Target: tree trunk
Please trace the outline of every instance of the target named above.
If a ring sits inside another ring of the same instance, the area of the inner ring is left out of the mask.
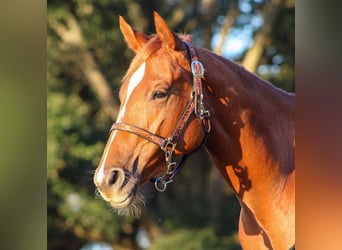
[[[256,72],[259,62],[263,54],[264,49],[272,42],[270,36],[272,31],[272,27],[281,7],[283,4],[284,0],[273,0],[269,3],[265,4],[263,12],[264,14],[264,20],[265,24],[255,36],[253,45],[247,52],[242,62],[242,64],[245,68],[251,72]]]
[[[101,105],[101,109],[110,117],[114,120],[116,119],[118,113],[119,105],[115,98],[109,83],[104,76],[100,70],[92,55],[87,48],[86,42],[84,40],[81,28],[74,17],[70,15],[67,20],[67,27],[56,21],[52,20],[51,24],[52,27],[62,40],[64,42],[76,47],[80,50],[80,63],[82,71],[91,87],[98,99]]]
[[[216,48],[213,48],[215,53],[219,55],[221,55],[222,54],[223,46],[225,42],[230,29],[233,26],[235,18],[236,18],[239,13],[239,10],[237,4],[237,0],[233,0],[231,3],[230,9],[227,11],[225,21],[221,28],[220,35],[220,40]]]
[[[202,25],[204,26],[203,31],[202,40],[203,38],[203,47],[210,49],[211,40],[212,36],[212,25],[215,21],[216,16],[215,9],[215,4],[216,4],[214,0],[202,0],[202,2],[201,7],[203,12],[201,14],[203,17],[204,22]]]

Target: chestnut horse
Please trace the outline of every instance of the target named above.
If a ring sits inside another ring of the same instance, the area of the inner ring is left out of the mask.
[[[117,120],[112,126],[109,138],[99,165],[95,172],[94,181],[100,195],[122,214],[139,215],[144,200],[138,187],[152,179],[158,191],[163,191],[180,169],[187,155],[204,146],[221,174],[235,192],[241,205],[239,228],[239,238],[243,249],[288,249],[295,244],[295,217],[294,108],[295,96],[278,89],[233,62],[202,48],[193,47],[190,36],[179,36],[174,34],[160,16],[154,13],[156,34],[150,38],[132,27],[120,16],[120,28],[128,45],[136,54],[124,78],[120,92],[121,104]],[[174,158],[183,156],[182,160],[177,163]]]

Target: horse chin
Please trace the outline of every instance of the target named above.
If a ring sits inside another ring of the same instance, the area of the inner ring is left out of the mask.
[[[143,196],[140,192],[135,192],[127,197],[125,200],[119,203],[111,202],[110,203],[114,210],[118,215],[130,216],[132,217],[139,218],[141,214],[142,209],[145,205],[145,200]]]

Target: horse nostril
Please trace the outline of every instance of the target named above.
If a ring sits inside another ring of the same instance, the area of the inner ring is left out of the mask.
[[[112,174],[111,178],[109,179],[109,183],[110,185],[114,185],[117,181],[119,177],[119,171],[117,170],[113,170],[111,174]]]
[[[109,188],[110,187],[115,189],[116,190],[121,188],[125,179],[125,172],[123,169],[119,168],[110,168],[112,169],[108,169],[106,173],[102,176],[100,177],[104,177],[102,179],[98,178],[96,180],[98,184],[98,187],[105,187]]]

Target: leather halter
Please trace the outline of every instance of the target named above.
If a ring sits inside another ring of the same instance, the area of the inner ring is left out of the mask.
[[[203,101],[202,83],[202,79],[204,75],[204,68],[201,62],[199,61],[195,50],[191,43],[184,41],[188,51],[191,61],[191,69],[193,77],[193,88],[190,99],[183,114],[173,132],[171,136],[167,138],[162,137],[142,128],[128,124],[119,122],[113,124],[110,130],[118,130],[128,132],[134,134],[155,144],[158,145],[165,154],[166,170],[160,177],[154,178],[152,180],[155,184],[155,188],[160,192],[165,191],[168,183],[172,182],[175,175],[180,171],[184,164],[187,157],[198,150],[205,144],[207,135],[211,131],[211,126],[209,118],[210,116],[209,110],[205,109]],[[200,146],[187,155],[183,155],[178,165],[172,158],[180,136],[187,123],[192,112],[202,121],[205,136]]]

